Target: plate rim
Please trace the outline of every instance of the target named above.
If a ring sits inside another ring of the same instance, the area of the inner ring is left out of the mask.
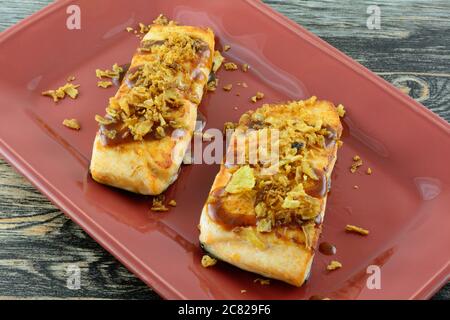
[[[165,299],[180,299],[187,300],[190,299],[161,277],[151,268],[134,255],[130,251],[87,215],[65,195],[57,189],[38,172],[8,144],[0,136],[0,156],[22,175],[68,217],[77,224],[90,236],[129,270]],[[303,27],[276,11],[266,4],[259,0],[245,0],[245,2],[253,7],[273,21],[283,26],[288,31],[293,32],[299,37],[355,72],[360,74],[404,105],[432,124],[445,132],[450,132],[450,124],[445,120],[407,95],[402,93],[391,84],[373,72]],[[0,33],[0,45],[21,30],[25,30],[30,25],[37,22],[41,19],[75,0],[61,0],[49,4],[21,21],[9,27]],[[450,277],[448,264],[440,269],[433,277],[413,294],[405,299],[428,299],[444,285]]]

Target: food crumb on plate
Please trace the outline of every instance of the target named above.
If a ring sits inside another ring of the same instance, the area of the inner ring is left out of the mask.
[[[201,263],[204,268],[207,268],[213,266],[217,263],[217,260],[213,258],[208,255],[204,255],[201,260]]]
[[[245,64],[242,65],[242,68],[243,72],[249,72],[247,71],[251,68],[250,67],[249,65],[245,63]]]
[[[255,96],[251,97],[250,101],[251,100],[254,104],[255,103],[259,100],[263,99],[264,97],[264,93],[260,92],[257,92]]]
[[[363,162],[359,155],[355,155],[352,160],[353,160],[353,162],[350,168],[351,173],[355,173],[360,166],[362,166]]]
[[[256,283],[260,283],[260,285],[270,285],[270,279],[265,279],[257,278],[256,280],[255,278],[253,282]]]
[[[228,84],[224,86],[223,89],[225,91],[231,91],[233,86],[232,84]]]
[[[170,209],[166,207],[164,203],[165,198],[164,195],[160,195],[155,197],[154,197],[152,201],[152,205],[151,210],[157,212],[164,212],[169,210]]]
[[[176,207],[177,206],[177,202],[173,199],[171,200],[170,200],[168,204],[169,206]]]
[[[66,94],[67,95],[72,99],[76,99],[79,93],[78,88],[81,85],[75,85],[72,83],[66,83],[65,85],[60,87],[55,90],[49,90],[42,92],[42,95],[52,97],[55,103],[65,98]]]
[[[224,64],[224,66],[225,70],[229,71],[233,71],[238,69],[238,66],[234,63],[232,62],[228,62]]]
[[[231,49],[231,46],[229,45],[224,45],[223,50],[224,51],[226,52],[227,51]]]
[[[363,235],[367,235],[369,234],[369,230],[363,229],[363,228],[352,225],[346,225],[345,230],[348,232],[352,232],[357,233]]]
[[[372,173],[372,169],[370,167],[368,168],[367,169],[366,174],[369,175],[373,174]]]
[[[71,129],[76,130],[80,130],[81,127],[77,119],[66,119],[63,121],[63,125]]]
[[[103,88],[107,88],[111,86],[112,86],[112,82],[110,81],[98,81],[97,84],[97,86]]]

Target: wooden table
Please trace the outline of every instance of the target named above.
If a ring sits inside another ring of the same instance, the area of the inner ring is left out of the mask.
[[[70,220],[4,161],[0,161],[0,298],[104,298],[159,299],[158,295],[128,271]],[[393,83],[445,119],[450,122],[450,20],[448,16],[450,9],[450,0],[430,1],[426,0],[394,1],[376,0],[381,9],[381,29],[370,30],[366,27],[367,7],[373,1],[353,0],[337,1],[265,0],[272,7],[305,27],[367,67]],[[0,32],[48,4],[51,0],[0,0]],[[66,267],[75,262],[81,269],[81,290],[68,290]],[[434,298],[450,300],[450,286],[448,283]]]

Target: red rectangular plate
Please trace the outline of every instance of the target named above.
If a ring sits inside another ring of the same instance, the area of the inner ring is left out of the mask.
[[[334,299],[359,299],[428,298],[447,280],[449,275],[450,129],[447,123],[363,67],[307,31],[257,1],[243,1],[81,0],[57,2],[8,30],[0,35],[0,106],[0,150],[2,155],[73,220],[132,271],[165,298],[266,299],[302,299],[318,294]],[[220,45],[230,44],[233,48],[224,55],[233,61],[251,65],[250,73],[219,71],[220,84],[236,84],[231,94],[220,90],[206,96],[199,109],[207,118],[207,127],[222,128],[225,121],[236,121],[243,112],[257,106],[248,101],[258,90],[266,93],[263,102],[275,102],[316,96],[346,105],[344,144],[334,172],[322,239],[337,245],[337,255],[332,258],[343,262],[343,269],[328,274],[324,268],[331,258],[317,253],[310,280],[300,289],[275,281],[266,287],[252,282],[258,276],[221,263],[205,270],[200,264],[202,253],[199,248],[197,225],[202,207],[219,166],[215,165],[195,165],[183,167],[180,177],[167,193],[167,197],[176,199],[178,206],[167,213],[150,213],[150,199],[97,184],[89,177],[88,168],[92,144],[97,128],[93,115],[102,112],[116,88],[102,89],[96,87],[95,69],[129,62],[138,44],[136,37],[124,31],[125,27],[142,22],[150,23],[160,12],[184,24],[209,26],[215,31]],[[75,75],[80,86],[80,96],[75,100],[66,99],[56,105],[48,98],[41,96],[40,92],[63,85],[69,75]],[[81,7],[81,30],[66,29],[67,8],[71,3]],[[381,290],[369,289],[366,284],[370,264],[381,267]],[[359,225],[371,231],[368,237],[344,233],[345,224]],[[83,130],[76,132],[61,126],[62,119],[79,118]],[[363,169],[352,175],[348,169],[354,154],[360,155],[364,161]],[[370,177],[363,172],[369,165],[374,172]],[[236,82],[248,83],[248,88],[238,87]]]

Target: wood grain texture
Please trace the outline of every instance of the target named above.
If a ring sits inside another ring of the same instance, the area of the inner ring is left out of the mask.
[[[135,277],[72,222],[4,161],[0,161],[0,298],[96,298],[159,299],[158,295]],[[265,0],[270,6],[305,27],[367,67],[394,84],[448,121],[450,121],[450,32],[450,0],[431,0],[375,1],[381,7],[381,30],[369,30],[366,26],[366,8],[374,2],[361,0],[321,1],[287,0]],[[52,1],[46,0],[0,0],[0,31],[21,20]],[[81,290],[71,290],[66,287],[67,267],[71,264],[77,264],[81,270]],[[450,300],[450,285],[446,285],[434,298]]]

